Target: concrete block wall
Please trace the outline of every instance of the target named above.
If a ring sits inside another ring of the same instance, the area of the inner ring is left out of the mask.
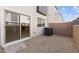
[[[78,50],[79,50],[79,25],[73,25],[73,39]]]
[[[53,28],[53,33],[59,35],[68,36],[69,37],[73,37],[73,26],[71,22],[67,23],[51,23],[49,26]]]

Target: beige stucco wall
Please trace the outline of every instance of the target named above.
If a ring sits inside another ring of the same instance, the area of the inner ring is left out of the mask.
[[[49,21],[47,22],[52,23],[59,23],[64,22],[64,19],[63,18],[56,8],[52,6],[50,6],[48,10],[49,12],[48,13],[48,17]]]
[[[1,21],[0,23],[0,45],[1,43]],[[1,17],[1,13],[0,15]],[[1,18],[0,17],[0,19],[1,19]]]

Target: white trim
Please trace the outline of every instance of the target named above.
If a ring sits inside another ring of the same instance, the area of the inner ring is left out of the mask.
[[[1,46],[4,47],[17,43],[22,42],[26,40],[31,39],[31,37],[27,37],[29,38],[23,38],[25,39],[18,40],[11,42],[7,43]]]
[[[15,13],[22,15],[28,16],[30,17],[32,16],[29,16],[30,15],[25,13],[25,12],[13,9],[11,9],[7,7],[2,7],[4,10]]]
[[[2,24],[1,29],[1,45],[5,44],[5,21],[4,18],[5,20],[4,16],[5,18],[4,13],[4,9],[1,8],[1,26]]]
[[[20,42],[27,40],[31,38],[31,16],[27,15],[26,13],[22,12],[19,11],[19,12],[16,10],[11,10],[7,8],[2,8],[1,11],[1,21],[3,26],[1,26],[1,46],[4,47],[14,44]],[[30,36],[29,37],[18,40],[7,43],[5,43],[6,38],[5,35],[5,12],[6,10],[9,11],[15,12],[21,15],[29,16],[30,18]],[[3,29],[4,27],[4,31],[2,31]]]

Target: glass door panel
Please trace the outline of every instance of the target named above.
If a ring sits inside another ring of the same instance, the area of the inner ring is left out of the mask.
[[[21,29],[21,38],[25,38],[30,36],[30,17],[29,16],[21,15],[20,16]]]
[[[5,26],[6,30],[5,28],[6,32],[6,43],[11,42],[16,40],[20,40],[20,18],[19,20],[20,16],[20,15],[15,13],[6,11],[5,14]]]

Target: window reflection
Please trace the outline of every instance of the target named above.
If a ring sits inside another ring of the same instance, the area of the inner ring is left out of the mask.
[[[7,12],[6,10],[6,16],[5,14],[6,19],[5,17],[6,21],[6,26],[5,24],[6,28],[6,43],[9,42],[17,40],[21,39],[20,38],[20,27],[19,14],[14,13],[10,12]]]

